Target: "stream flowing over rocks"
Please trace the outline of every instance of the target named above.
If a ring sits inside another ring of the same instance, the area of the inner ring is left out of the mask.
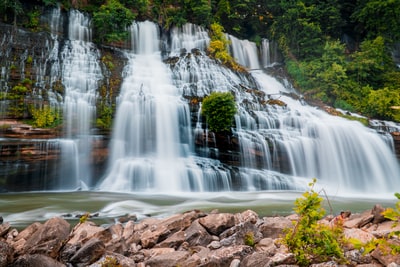
[[[221,213],[216,210],[209,213],[193,210],[180,214],[176,214],[166,218],[149,217],[137,222],[134,215],[118,219],[115,224],[99,226],[89,220],[82,220],[74,226],[61,217],[55,217],[43,223],[35,222],[19,232],[7,222],[0,223],[0,266],[60,267],[65,266],[109,266],[164,267],[183,266],[187,267],[204,266],[250,267],[267,266],[297,266],[294,257],[280,241],[286,229],[292,227],[298,218],[295,214],[283,217],[267,217],[261,218],[253,210],[247,210],[240,213]],[[353,214],[343,223],[346,238],[355,238],[364,243],[385,236],[390,244],[400,245],[400,239],[388,235],[400,229],[400,224],[386,220],[381,214],[384,208],[376,204],[372,209],[359,214]],[[366,253],[349,245],[343,249],[348,263],[344,265],[333,262],[316,263],[311,266],[389,266],[393,267],[400,266],[400,255],[394,255],[378,248]],[[335,216],[329,215],[319,222],[330,224]]]

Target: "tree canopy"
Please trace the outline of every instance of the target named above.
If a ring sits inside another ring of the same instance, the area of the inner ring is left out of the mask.
[[[400,0],[359,0],[355,1],[335,0],[272,0],[268,1],[258,0],[118,0],[0,0],[0,20],[7,23],[14,23],[33,28],[38,23],[28,23],[37,18],[36,13],[26,12],[29,8],[45,7],[60,4],[63,9],[76,8],[89,13],[93,17],[95,37],[98,42],[119,42],[127,37],[126,29],[133,20],[152,20],[167,30],[174,26],[180,26],[188,22],[204,26],[210,30],[212,41],[209,48],[210,55],[235,68],[227,52],[228,42],[222,37],[226,32],[243,39],[248,39],[259,44],[263,37],[276,42],[284,56],[284,63],[297,89],[309,97],[321,100],[334,106],[384,119],[397,119],[399,111],[394,109],[372,108],[388,98],[398,96],[400,90],[399,63],[394,63],[394,46],[399,54],[400,32]],[[376,105],[371,105],[374,100]]]

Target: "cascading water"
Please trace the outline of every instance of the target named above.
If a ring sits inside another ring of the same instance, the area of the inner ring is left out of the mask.
[[[253,116],[246,112],[241,113],[239,132],[243,153],[257,149],[256,146],[264,146],[266,141],[272,151],[264,159],[267,163],[267,167],[272,167],[279,171],[285,171],[280,168],[280,161],[286,161],[289,168],[286,172],[296,177],[316,177],[332,191],[370,193],[377,192],[381,193],[392,192],[395,187],[400,170],[399,165],[394,155],[390,136],[381,134],[363,126],[359,123],[332,116],[318,109],[305,105],[300,101],[283,95],[287,90],[284,86],[271,77],[259,71],[251,72],[259,84],[259,88],[272,98],[282,101],[283,106],[276,105],[257,110],[252,110]],[[252,49],[248,44],[236,39],[232,39],[233,55],[248,54],[254,54],[254,51],[246,52],[247,49]],[[243,165],[252,167],[253,160],[249,163],[245,160]],[[258,67],[253,63],[249,67],[253,69]],[[246,64],[239,56],[239,63]],[[252,146],[247,145],[252,142]]]
[[[215,190],[215,185],[221,180],[222,185],[218,187],[221,191],[230,186],[225,183],[227,174],[207,168],[203,171],[195,164],[194,160],[190,155],[191,138],[189,109],[187,103],[183,101],[178,90],[172,83],[171,74],[165,64],[161,61],[159,33],[156,25],[150,22],[134,23],[131,29],[133,51],[128,55],[129,61],[118,101],[118,106],[113,133],[110,162],[110,169],[108,174],[99,186],[100,190],[119,191],[150,191],[155,190],[159,192],[194,191]],[[210,184],[206,183],[207,176]]]
[[[97,49],[91,41],[91,27],[89,17],[75,10],[71,10],[69,14],[68,35],[69,40],[65,44],[61,54],[62,60],[62,82],[65,88],[64,109],[64,122],[66,139],[61,139],[62,153],[62,169],[63,177],[60,182],[60,189],[73,189],[90,184],[91,180],[91,172],[89,166],[89,162],[91,155],[91,142],[90,129],[95,117],[95,105],[98,83],[103,78],[99,62],[99,53]]]

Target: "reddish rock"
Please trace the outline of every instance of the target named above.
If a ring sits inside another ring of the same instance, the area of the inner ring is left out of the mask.
[[[0,267],[5,267],[10,265],[13,260],[13,256],[14,252],[12,246],[5,242],[0,240]]]
[[[262,234],[264,238],[273,238],[273,239],[282,237],[284,234],[284,229],[293,227],[293,225],[292,220],[286,217],[265,217],[264,219],[263,217],[263,222],[259,225],[259,229]]]
[[[181,263],[188,259],[190,255],[189,252],[183,251],[174,251],[170,253],[161,254],[153,257],[146,261],[145,264],[152,267],[173,267],[180,266]]]
[[[192,223],[190,227],[188,227],[185,231],[185,237],[186,235],[185,241],[189,243],[190,246],[207,246],[213,239],[212,237],[206,230],[199,222],[198,220],[197,220]]]
[[[205,217],[199,219],[199,223],[210,233],[217,236],[223,232],[225,230],[235,225],[235,216],[232,214],[224,213],[220,213],[218,214],[210,214]]]
[[[59,262],[52,258],[42,254],[35,254],[29,255],[31,254],[27,254],[21,256],[16,260],[12,266],[13,267],[63,267],[67,266],[63,264]]]
[[[70,226],[68,222],[61,218],[55,217],[47,221],[36,231],[27,240],[24,247],[22,253],[31,254],[44,254],[53,258],[56,258],[61,247],[68,237],[69,236]]]
[[[69,262],[73,264],[73,266],[80,267],[88,266],[96,261],[101,257],[102,257],[105,252],[105,247],[104,243],[100,240],[95,238],[93,238],[83,245],[69,261]]]

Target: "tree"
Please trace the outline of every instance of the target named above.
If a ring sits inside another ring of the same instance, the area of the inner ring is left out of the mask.
[[[399,22],[400,14],[400,0],[365,0],[363,1],[357,1],[358,5],[356,7],[354,12],[351,17],[358,25],[357,29],[358,29],[360,33],[365,35],[369,38],[372,39],[378,36],[384,36],[388,41],[392,42],[396,42],[400,41],[400,26]]]
[[[206,117],[208,128],[212,131],[217,132],[230,131],[232,125],[233,119],[237,109],[236,108],[235,101],[233,95],[229,92],[212,92],[209,96],[205,97],[202,103],[202,115]]]
[[[134,14],[117,0],[108,0],[106,4],[102,5],[101,6],[98,11],[93,13],[93,19],[94,25],[98,34],[100,41],[110,42],[121,41],[125,40],[128,36],[127,27],[132,23],[135,18]]]

